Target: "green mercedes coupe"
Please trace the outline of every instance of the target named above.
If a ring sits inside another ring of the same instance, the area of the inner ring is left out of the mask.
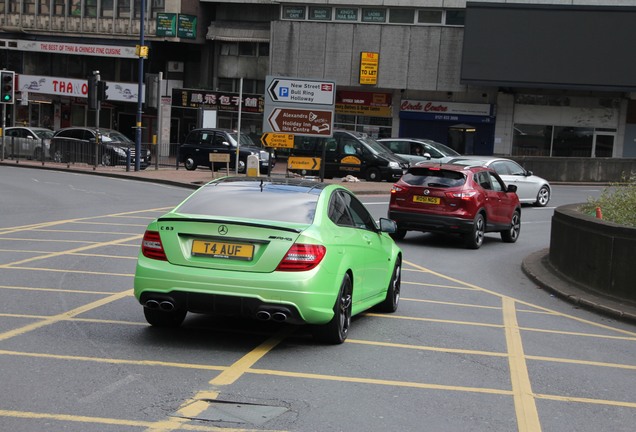
[[[144,235],[135,273],[134,294],[143,307],[146,320],[155,327],[175,327],[180,326],[188,312],[243,317],[296,324],[309,324],[316,339],[326,343],[341,344],[347,337],[352,316],[373,307],[384,312],[396,312],[400,295],[402,252],[389,235],[397,228],[392,220],[381,218],[378,224],[352,192],[342,186],[303,180],[227,177],[203,185],[173,210],[150,223]]]

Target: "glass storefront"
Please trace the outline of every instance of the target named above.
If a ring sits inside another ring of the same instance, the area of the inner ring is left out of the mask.
[[[543,156],[566,157],[612,157],[616,130],[610,129],[583,127],[571,127],[544,125],[514,124],[512,151],[512,156]]]

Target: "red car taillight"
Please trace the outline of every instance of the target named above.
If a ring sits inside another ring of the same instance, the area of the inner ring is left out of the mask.
[[[144,235],[142,242],[142,254],[146,257],[153,259],[168,261],[162,245],[159,233],[156,231],[151,231],[147,230]]]
[[[473,190],[464,190],[466,191],[449,192],[445,193],[448,198],[453,198],[457,199],[468,200],[472,199],[476,194],[477,196],[477,191]]]
[[[306,271],[315,268],[322,260],[326,253],[326,249],[323,245],[300,244],[294,244],[288,251],[283,259],[279,264],[276,270],[279,271]]]

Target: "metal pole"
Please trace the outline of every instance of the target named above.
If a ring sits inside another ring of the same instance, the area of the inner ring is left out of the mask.
[[[238,121],[237,134],[237,139],[236,162],[236,173],[238,176],[239,168],[240,141],[241,127],[242,101],[243,83],[243,78],[240,78],[239,95]],[[247,175],[247,163],[246,161],[245,172]]]
[[[163,111],[163,107],[161,101],[161,89],[163,73],[159,72],[158,76],[157,95],[157,141],[155,147],[155,169],[158,170],[160,148],[162,144]]]
[[[96,170],[99,162],[99,143],[100,139],[99,128],[99,118],[101,102],[99,98],[99,83],[94,90],[98,92],[97,97],[96,95],[97,100],[95,124],[96,131],[95,134],[96,139],[95,146],[95,162],[93,170]],[[96,77],[97,82],[101,81],[100,71],[93,71],[93,73]]]
[[[142,140],[142,125],[143,103],[142,95],[143,91],[144,65],[144,59],[140,51],[138,70],[138,102],[136,123],[135,146],[135,171],[140,171],[141,142]],[[144,30],[145,18],[146,0],[141,0],[140,21],[140,43],[139,41],[140,49],[144,46]]]

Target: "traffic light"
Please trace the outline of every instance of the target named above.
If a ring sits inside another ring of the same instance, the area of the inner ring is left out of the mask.
[[[14,104],[15,92],[15,72],[11,71],[0,71],[0,102],[6,104]]]
[[[88,81],[88,103],[89,109],[94,110],[98,110],[98,77],[95,75],[89,76]]]
[[[108,87],[107,83],[104,81],[98,81],[97,84],[98,91],[97,92],[98,96],[97,97],[99,101],[104,101],[108,99],[107,91]]]

